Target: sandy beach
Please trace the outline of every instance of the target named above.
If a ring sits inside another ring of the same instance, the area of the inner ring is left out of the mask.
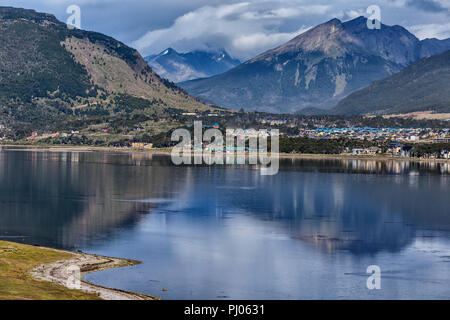
[[[74,267],[80,268],[81,274],[81,287],[78,289],[84,292],[96,295],[103,300],[160,300],[152,296],[103,287],[82,280],[83,276],[89,273],[101,271],[109,269],[132,266],[140,263],[135,261],[101,256],[82,253],[71,253],[74,257],[71,259],[59,261],[53,263],[40,265],[31,270],[30,273],[34,279],[41,281],[49,281],[69,288],[68,284],[68,280],[71,274],[70,270]],[[60,250],[45,248],[48,250],[54,250],[58,252],[65,252]]]

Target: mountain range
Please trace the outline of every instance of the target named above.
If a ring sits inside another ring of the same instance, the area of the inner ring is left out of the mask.
[[[262,54],[219,75],[180,83],[187,91],[207,102],[228,108],[291,113],[298,112],[348,114],[375,114],[427,110],[450,111],[450,98],[447,93],[450,83],[449,60],[450,40],[428,39],[421,41],[401,26],[382,26],[381,30],[369,30],[363,17],[343,23],[335,19],[311,29],[283,45]],[[147,63],[137,51],[114,39],[103,34],[69,28],[52,15],[29,10],[0,6],[0,125],[34,128],[57,128],[56,124],[71,122],[101,125],[106,119],[132,121],[121,126],[127,130],[130,125],[152,129],[151,117],[182,111],[203,111],[212,109],[172,82],[159,76]],[[170,49],[148,59],[167,67],[179,61],[191,71],[183,74],[195,75],[220,72],[238,63],[223,51],[216,53],[195,51],[184,55]]]
[[[241,64],[239,60],[233,58],[224,50],[211,51],[211,52],[198,50],[186,53],[179,53],[172,48],[168,48],[159,54],[146,57],[145,59],[154,70],[162,77],[174,82],[179,82],[201,78],[209,77],[223,73]]]
[[[412,64],[396,74],[383,80],[376,81],[367,87],[351,94],[340,102],[333,112],[337,114],[355,115],[372,114],[379,114],[406,113],[418,111],[431,111],[447,113],[450,112],[450,51],[446,51],[445,53],[422,59]]]
[[[388,77],[401,71],[407,66],[421,58],[438,54],[450,49],[450,39],[445,40],[429,39],[421,41],[402,26],[389,26],[382,24],[380,29],[368,29],[366,17],[360,17],[344,23],[336,18],[305,32],[279,47],[268,51],[222,74],[208,78],[179,83],[189,93],[207,102],[226,108],[253,110],[280,113],[295,113],[303,110],[330,109],[336,106],[343,98],[356,91],[369,85],[374,81]]]
[[[203,110],[210,109],[167,80],[160,78],[148,65],[137,51],[114,39],[99,33],[70,29],[52,15],[29,10],[7,7],[0,7],[0,122],[9,125],[16,124],[20,126],[28,124],[49,126],[56,121],[73,118],[82,119],[93,116],[100,116],[118,118],[138,114],[148,115],[162,113],[172,109],[189,110]]]

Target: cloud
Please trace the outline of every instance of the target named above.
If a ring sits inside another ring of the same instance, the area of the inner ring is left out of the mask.
[[[300,5],[296,2],[278,2],[256,1],[251,1],[215,6],[204,6],[178,17],[170,27],[150,31],[131,44],[144,54],[155,53],[163,50],[167,47],[184,50],[221,46],[233,55],[244,60],[287,41],[309,28],[300,24],[298,19],[315,15],[324,16],[331,9],[331,5]],[[293,22],[291,27],[286,27],[289,21]]]
[[[243,13],[241,17],[245,19],[255,20],[262,19],[284,19],[288,18],[299,17],[303,15],[314,14],[318,15],[325,14],[332,7],[329,5],[311,5],[309,6],[288,7],[286,8],[284,7],[273,10],[261,11],[251,11]]]
[[[450,23],[445,23],[443,24],[430,24],[418,25],[410,26],[409,29],[412,32],[420,39],[422,40],[428,38],[436,38],[441,39],[450,38]]]
[[[197,8],[207,5],[215,6],[221,4],[225,0],[166,0],[162,1],[154,0],[1,0],[0,5],[34,9],[41,12],[45,12],[53,14],[61,21],[66,21],[68,14],[65,12],[68,6],[74,4],[81,7],[82,17],[82,27],[87,30],[97,31],[106,34],[126,43],[129,44],[150,30],[169,27],[174,21],[178,17]]]
[[[131,44],[145,55],[157,53],[171,46],[180,51],[188,51],[196,49],[225,48],[232,55],[243,60],[250,58],[287,41],[309,28],[335,17],[347,20],[366,14],[367,7],[372,4],[374,0],[363,0],[356,4],[351,5],[345,0],[318,0],[313,2],[305,0],[232,0],[224,1],[219,5],[210,5],[200,6],[181,15],[174,20],[172,24],[163,28],[152,28]],[[419,37],[425,34],[446,35],[446,31],[431,25],[443,24],[442,13],[448,11],[450,0],[379,0],[378,3],[382,9],[383,23],[407,25],[414,21]],[[441,14],[441,18],[435,18]],[[422,30],[417,28],[423,26]]]
[[[287,42],[296,36],[308,30],[310,28],[303,28],[292,33],[272,33],[274,34],[255,33],[236,37],[232,42],[233,47],[239,49],[234,49],[244,52],[254,51],[261,52],[268,48],[272,48],[276,45]]]
[[[362,0],[358,1],[338,0],[167,0],[162,1],[152,0],[2,0],[1,5],[30,8],[40,11],[55,14],[62,22],[67,20],[66,8],[73,3],[79,5],[82,10],[82,25],[85,29],[104,33],[139,49],[143,55],[158,53],[168,47],[172,47],[182,52],[198,49],[213,49],[224,48],[236,57],[245,60],[277,46],[290,39],[309,28],[334,18],[348,20],[366,14],[366,10],[369,5],[376,4],[381,7],[383,24],[391,25],[414,26],[409,29],[420,37],[436,36],[440,38],[450,37],[447,29],[450,6],[450,0]]]
[[[365,16],[366,14],[366,12],[362,10],[347,10],[342,17],[345,18],[352,19],[356,18],[360,16]]]
[[[407,3],[408,6],[417,7],[415,8],[421,9],[428,12],[440,12],[449,13],[450,1],[446,0],[408,0]]]

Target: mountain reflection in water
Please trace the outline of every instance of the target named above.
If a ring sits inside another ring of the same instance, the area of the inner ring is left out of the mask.
[[[338,268],[341,275],[364,274],[359,264],[368,259],[380,263],[389,255],[389,261],[406,269],[425,262],[419,260],[407,265],[405,251],[415,256],[423,251],[414,248],[429,246],[426,252],[435,252],[437,261],[450,254],[447,249],[450,237],[449,163],[363,160],[318,160],[294,158],[281,159],[279,175],[262,177],[258,169],[250,166],[180,167],[172,166],[169,156],[141,153],[17,150],[4,147],[0,153],[0,239],[71,249],[78,248],[96,253],[133,258],[143,261],[139,275],[143,279],[173,282],[177,293],[168,293],[166,298],[187,298],[187,292],[192,292],[192,298],[215,298],[222,295],[219,291],[196,285],[178,278],[195,259],[203,260],[208,271],[203,273],[204,281],[220,270],[226,282],[228,272],[221,269],[235,260],[242,273],[252,272],[263,277],[275,272],[275,261],[290,271],[303,258],[309,261],[328,261],[323,273],[331,277],[329,268]],[[237,298],[314,298],[293,286],[279,292],[264,293],[263,287],[236,290],[237,283],[229,286],[228,295]],[[90,275],[89,279],[128,290],[153,291],[157,281],[142,288],[137,273],[126,275],[116,270],[124,278],[108,277],[108,272]],[[174,249],[175,242],[193,255],[186,257]],[[344,259],[361,259],[344,268],[340,265]],[[321,297],[340,298],[329,294],[318,284]],[[285,271],[275,281],[289,277],[301,277]],[[237,238],[242,250],[255,246],[255,251],[241,252],[236,247]],[[438,299],[448,292],[433,287]],[[397,297],[398,291],[390,291],[381,298]],[[221,267],[210,263],[220,257]],[[449,283],[450,275],[444,273],[445,286]],[[265,284],[270,292],[272,284],[269,277]],[[224,283],[216,285],[226,291]],[[170,260],[172,271],[167,270]],[[282,252],[284,257],[275,260]]]

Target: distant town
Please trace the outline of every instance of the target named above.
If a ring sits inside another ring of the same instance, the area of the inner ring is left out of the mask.
[[[264,130],[268,135],[272,129],[278,129],[280,133],[280,152],[294,154],[341,154],[357,156],[369,156],[382,155],[396,157],[414,157],[432,159],[450,159],[450,132],[448,120],[417,120],[401,118],[325,116],[290,115],[277,115],[254,112],[219,110],[215,112],[183,112],[176,110],[171,113],[160,117],[145,125],[131,121],[125,121],[119,125],[106,119],[100,120],[86,128],[73,126],[57,131],[34,130],[19,137],[11,133],[11,129],[4,125],[0,126],[0,144],[20,144],[94,146],[149,150],[147,149],[170,148],[175,144],[170,140],[172,130],[179,128],[191,129],[195,121],[202,121],[204,129],[211,128],[222,130],[237,128],[250,128],[244,132],[247,139],[253,134],[251,129]]]

